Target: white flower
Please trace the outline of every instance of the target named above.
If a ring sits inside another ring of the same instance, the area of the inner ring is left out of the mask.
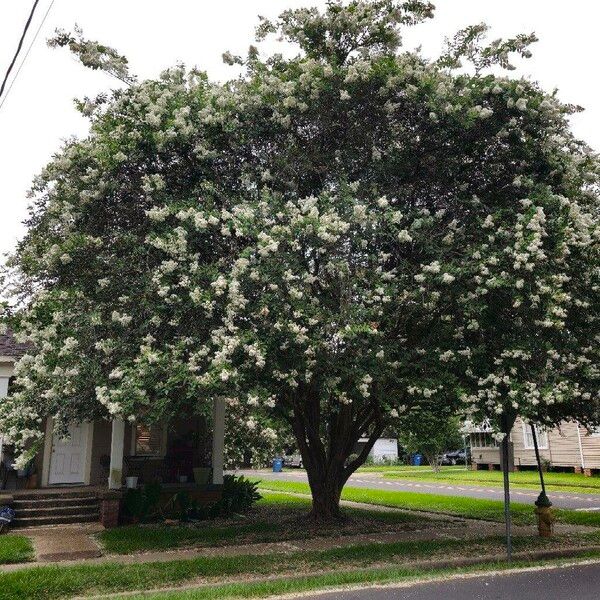
[[[412,241],[413,241],[413,239],[410,235],[408,231],[406,229],[402,230],[398,233],[398,240],[402,243],[408,243]]]
[[[442,276],[442,282],[446,284],[448,284],[452,283],[455,279],[456,278],[452,275],[448,273],[444,273]]]
[[[520,98],[516,101],[515,105],[518,110],[525,111],[527,107],[527,99],[525,98]]]

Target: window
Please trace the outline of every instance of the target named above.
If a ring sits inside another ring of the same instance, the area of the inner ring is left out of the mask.
[[[164,436],[163,429],[160,425],[154,424],[151,425],[137,424],[133,430],[134,438],[134,455],[139,456],[162,456],[164,453]]]
[[[535,449],[533,437],[531,427],[529,424],[523,423],[523,427],[524,445],[525,449],[531,450]],[[536,434],[539,450],[548,449],[548,437],[547,432],[542,430],[536,426],[535,427]]]
[[[475,448],[495,448],[499,446],[498,441],[489,433],[485,433],[481,432],[471,434],[471,446]]]

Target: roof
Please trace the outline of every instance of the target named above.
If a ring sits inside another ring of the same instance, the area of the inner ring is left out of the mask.
[[[17,342],[13,334],[9,329],[5,334],[0,334],[0,357],[9,357],[17,359],[23,356],[27,351],[31,349],[31,345]]]

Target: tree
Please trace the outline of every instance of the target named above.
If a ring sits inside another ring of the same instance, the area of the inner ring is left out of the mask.
[[[458,417],[445,407],[436,405],[432,410],[427,407],[416,406],[400,420],[398,431],[398,441],[409,454],[421,453],[435,473],[440,471],[440,459],[443,452],[462,445]],[[451,407],[453,403],[447,403]]]
[[[18,364],[20,388],[1,408],[0,425],[21,448],[40,438],[39,421],[50,414],[63,426],[73,419],[120,416],[132,420],[168,420],[185,408],[205,413],[212,397],[220,395],[251,408],[253,415],[285,424],[293,431],[307,470],[316,520],[338,518],[340,491],[352,472],[361,465],[384,428],[398,425],[403,414],[424,402],[443,413],[463,407],[473,419],[500,416],[508,405],[530,416],[598,418],[598,344],[581,343],[584,326],[598,333],[598,160],[570,135],[567,117],[574,111],[531,82],[481,73],[490,65],[508,66],[511,51],[527,56],[528,35],[482,47],[482,27],[461,31],[438,61],[400,50],[400,29],[431,17],[432,5],[417,1],[329,2],[324,13],[311,9],[284,12],[276,23],[261,22],[260,37],[276,31],[301,49],[291,60],[276,54],[263,60],[253,46],[246,59],[225,55],[226,61],[245,65],[245,74],[224,85],[213,84],[198,70],[170,69],[157,80],[136,84],[113,49],[64,34],[59,39],[99,69],[115,58],[115,73],[132,85],[106,98],[78,103],[81,111],[92,116],[90,137],[68,142],[36,182],[28,232],[11,261],[13,294],[24,301],[14,324],[37,350]],[[557,350],[560,367],[548,375],[542,356]],[[456,70],[464,57],[475,64],[475,74]],[[359,457],[350,458],[357,439],[369,439]],[[540,395],[529,385],[544,376],[547,392]]]
[[[231,398],[226,411],[225,444],[224,452],[226,468],[235,468],[243,466],[262,467],[270,465],[273,458],[282,454],[283,449],[293,443],[293,438],[288,430],[282,427],[280,421],[270,419],[265,415],[258,415],[254,405]]]

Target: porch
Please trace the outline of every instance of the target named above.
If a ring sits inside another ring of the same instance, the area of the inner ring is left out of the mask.
[[[224,400],[214,400],[212,419],[188,415],[174,421],[168,427],[126,423],[122,420],[98,421],[71,425],[68,438],[62,438],[54,432],[52,420],[48,419],[45,426],[44,446],[26,470],[19,472],[9,468],[12,462],[9,447],[0,450],[4,455],[1,462],[4,470],[0,492],[0,505],[13,505],[22,524],[55,524],[99,520],[106,526],[114,526],[118,523],[125,484],[141,486],[151,482],[159,482],[162,488],[161,501],[166,502],[180,491],[184,490],[201,505],[218,500],[223,481],[225,409]]]

